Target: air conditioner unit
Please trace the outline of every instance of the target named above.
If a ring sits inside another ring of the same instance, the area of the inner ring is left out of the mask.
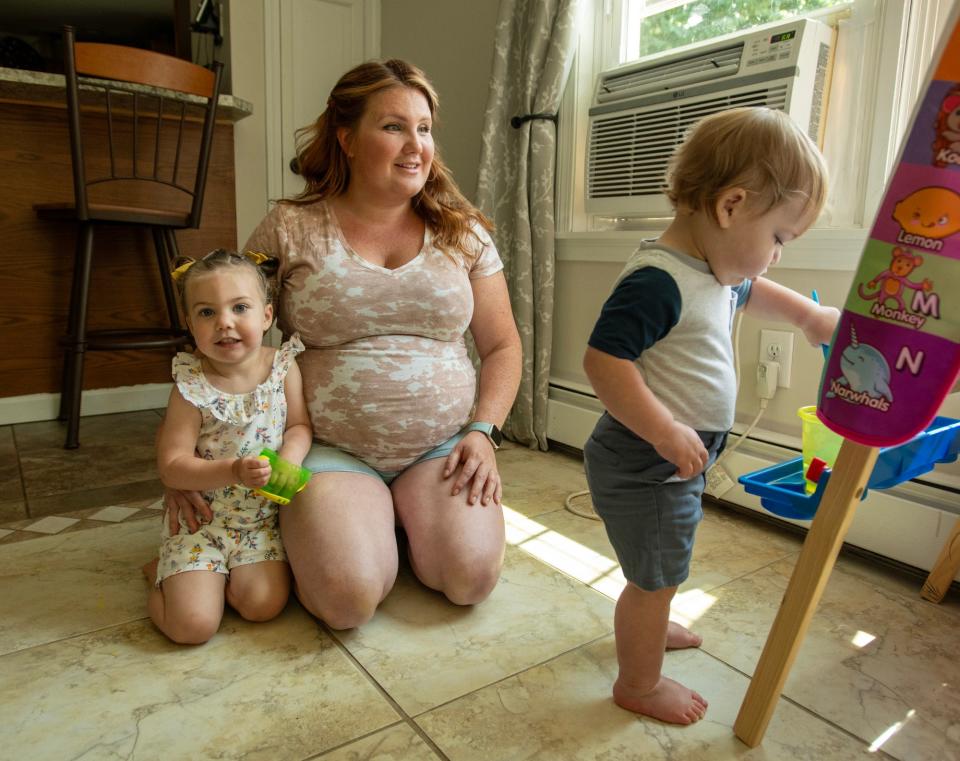
[[[705,116],[737,106],[765,106],[787,112],[821,146],[834,46],[834,29],[818,21],[799,19],[786,23],[769,25],[648,57],[600,74],[589,116],[585,211],[598,214],[653,217],[670,215],[671,208],[663,192],[668,161],[690,126]]]

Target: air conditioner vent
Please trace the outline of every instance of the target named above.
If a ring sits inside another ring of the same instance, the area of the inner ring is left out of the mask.
[[[653,56],[599,74],[589,117],[584,186],[586,212],[614,217],[634,216],[647,218],[664,217],[673,211],[663,191],[670,158],[695,122],[715,113],[739,106],[764,107],[783,111],[821,146],[833,58],[835,32],[830,26],[812,19],[796,19],[759,27]]]
[[[667,166],[672,153],[682,140],[687,130],[698,120],[710,114],[738,106],[764,106],[783,111],[787,97],[787,86],[782,85],[715,97],[694,103],[668,104],[653,109],[599,116],[593,120],[590,134],[587,179],[589,197],[594,198],[658,195],[663,191]]]
[[[605,103],[657,92],[668,91],[691,84],[704,82],[736,74],[740,68],[743,47],[742,43],[727,48],[693,55],[678,60],[618,71],[602,76],[596,97],[597,103]]]

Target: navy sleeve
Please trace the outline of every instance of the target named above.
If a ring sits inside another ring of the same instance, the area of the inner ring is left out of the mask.
[[[748,301],[751,291],[753,281],[749,279],[745,279],[740,285],[732,287],[733,292],[737,294],[737,301],[736,308],[742,308]]]
[[[679,320],[681,309],[681,298],[679,289],[673,278],[663,270],[652,267],[645,267],[633,272],[620,282],[605,303],[588,342],[590,347],[619,358],[635,360],[648,348],[666,336]]]

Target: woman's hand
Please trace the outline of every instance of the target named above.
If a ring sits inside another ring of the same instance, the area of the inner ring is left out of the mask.
[[[485,506],[492,500],[497,506],[501,504],[502,489],[500,477],[497,468],[494,447],[483,432],[473,431],[464,436],[457,444],[446,459],[443,474],[444,479],[450,477],[460,466],[460,472],[454,482],[451,494],[456,496],[469,483],[471,483],[467,501],[473,505],[479,500]]]
[[[212,510],[199,491],[184,491],[168,488],[164,492],[163,502],[165,509],[170,535],[175,535],[179,533],[181,515],[191,533],[196,533],[201,525],[209,523],[212,519]]]

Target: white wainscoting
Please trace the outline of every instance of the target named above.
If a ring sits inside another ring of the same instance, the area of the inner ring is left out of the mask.
[[[166,409],[172,385],[171,383],[163,383],[88,390],[83,392],[81,410],[82,416],[97,415],[151,409]],[[40,393],[23,396],[0,398],[0,425],[8,425],[57,419],[60,395],[52,393]]]

